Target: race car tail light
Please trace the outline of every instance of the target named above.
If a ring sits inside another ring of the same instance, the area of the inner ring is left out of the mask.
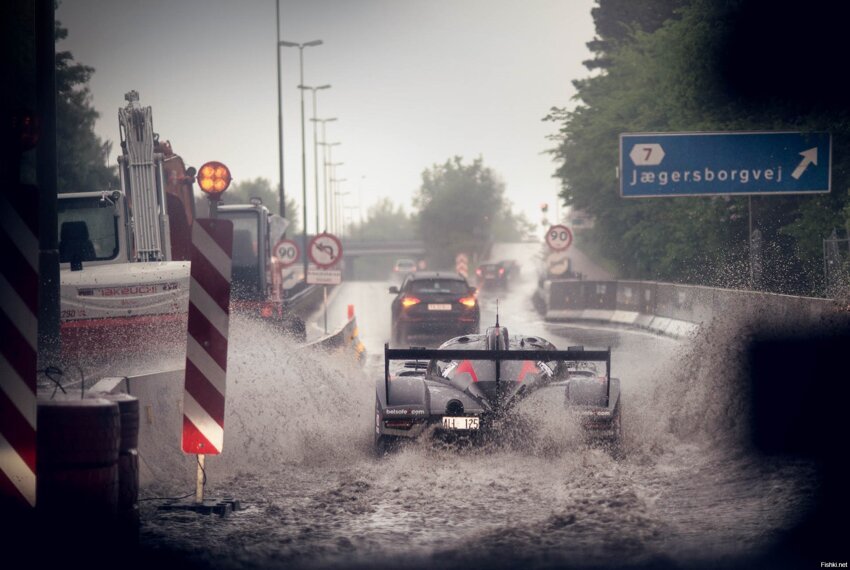
[[[459,299],[459,302],[463,305],[467,307],[471,308],[475,307],[476,303],[476,298],[473,296],[468,296],[470,297],[466,297]]]
[[[413,425],[414,421],[411,419],[392,419],[388,420],[384,420],[384,428],[407,430],[411,429]]]
[[[408,297],[403,298],[401,302],[403,306],[403,307],[407,308],[417,304],[421,302],[421,300],[415,297],[411,296],[406,296]]]

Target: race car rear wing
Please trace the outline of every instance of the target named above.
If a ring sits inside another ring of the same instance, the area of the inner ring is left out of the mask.
[[[385,363],[385,394],[389,405],[389,395],[390,361],[395,360],[423,361],[438,360],[477,360],[550,362],[554,361],[593,362],[606,362],[607,399],[610,400],[611,356],[610,348],[605,350],[588,350],[573,348],[566,350],[491,350],[469,349],[428,349],[424,348],[390,349],[387,343],[384,347]]]

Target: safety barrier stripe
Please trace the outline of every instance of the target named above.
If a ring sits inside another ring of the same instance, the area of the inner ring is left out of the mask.
[[[233,226],[231,221],[218,219],[198,219],[193,223],[187,346],[183,415],[182,449],[185,453],[209,455],[220,454],[223,446],[227,353],[227,335],[229,328],[229,311]]]
[[[0,198],[0,248],[3,252],[4,262],[0,267],[0,337],[3,341],[0,345],[0,495],[30,506],[36,506],[36,387],[39,276],[38,271],[38,193],[30,188],[6,188]]]

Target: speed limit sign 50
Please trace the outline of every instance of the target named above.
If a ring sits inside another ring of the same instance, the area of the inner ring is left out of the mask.
[[[273,249],[273,254],[280,260],[281,264],[285,267],[292,265],[299,259],[300,255],[299,249],[297,243],[291,240],[285,240],[287,239],[277,242]]]
[[[554,225],[549,228],[546,235],[546,242],[550,248],[556,251],[562,251],[568,249],[572,243],[573,237],[572,233],[569,228],[563,225]]]

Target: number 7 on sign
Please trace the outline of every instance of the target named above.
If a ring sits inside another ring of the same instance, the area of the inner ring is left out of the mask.
[[[635,166],[656,166],[660,164],[665,156],[665,152],[660,144],[651,143],[653,144],[635,144],[629,154],[629,156]]]

